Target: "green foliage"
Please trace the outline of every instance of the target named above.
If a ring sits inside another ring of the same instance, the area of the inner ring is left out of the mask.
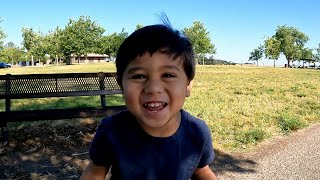
[[[301,49],[300,50],[299,59],[304,59],[309,60],[313,58],[313,56],[312,49],[308,48],[303,48]]]
[[[313,59],[318,62],[320,62],[320,42],[318,45],[318,48],[314,49],[316,50],[316,54],[313,55]]]
[[[82,55],[86,55],[89,53],[94,53],[98,52],[99,43],[102,37],[105,30],[105,29],[99,26],[96,22],[92,21],[89,17],[80,16],[80,17],[77,21],[70,19],[68,24],[62,32],[60,38],[60,40],[62,51],[65,56],[69,56],[72,54],[78,55],[78,56]]]
[[[240,131],[236,136],[236,140],[243,144],[254,144],[261,141],[266,138],[266,134],[263,130],[259,129],[250,129],[248,130]]]
[[[281,42],[275,38],[273,37],[269,38],[268,38],[264,41],[264,45],[265,49],[264,51],[266,58],[271,59],[275,60],[274,61],[274,68],[275,66],[275,61],[278,60],[278,59],[280,55],[280,46]]]
[[[292,117],[288,115],[283,115],[279,117],[278,122],[279,126],[281,130],[284,134],[288,134],[293,131],[295,131],[303,127],[305,127],[305,123],[303,123],[300,119],[293,117]]]
[[[120,46],[125,39],[127,36],[128,38],[128,33],[124,31],[124,29],[122,29],[122,30],[120,33],[116,33],[116,32],[106,36],[103,36],[101,39],[100,46],[100,52],[104,53],[102,54],[106,54],[110,57],[108,58],[115,57],[118,50]]]
[[[4,42],[4,40],[6,37],[6,35],[1,27],[0,28],[0,52],[2,50]],[[0,23],[4,20],[0,19]]]
[[[213,56],[208,57],[210,58],[204,57],[204,60],[204,64],[207,65],[235,65],[236,63],[229,61],[217,59],[214,59]],[[197,62],[199,63],[203,63],[203,62],[199,61]]]
[[[32,51],[34,47],[35,49],[36,44],[36,40],[38,35],[33,29],[34,28],[22,28],[22,32],[23,42],[22,41],[23,46],[27,49],[25,50]]]
[[[138,24],[137,23],[136,27],[135,31],[136,30],[140,29],[144,27],[142,24]]]
[[[39,60],[44,60],[46,54],[50,56],[51,59],[63,59],[67,64],[71,64],[71,56],[75,55],[79,56],[83,55],[85,56],[89,53],[107,54],[111,60],[115,56],[119,47],[124,40],[129,34],[123,30],[119,33],[115,32],[109,35],[103,35],[105,29],[101,27],[94,21],[92,21],[90,17],[82,16],[77,20],[69,19],[69,23],[62,29],[57,28],[53,31],[50,30],[46,35],[41,32],[37,32],[30,28],[22,28],[23,44],[24,48],[28,51],[27,53],[29,57]],[[200,21],[195,21],[191,27],[183,29],[184,34],[189,38],[193,45],[195,53],[198,57],[204,57],[205,54],[215,54],[216,52],[215,46],[211,42],[208,31]],[[137,23],[136,29],[142,28],[144,26]],[[204,58],[202,58],[203,62],[204,65]]]
[[[19,62],[19,60],[23,59],[25,55],[24,51],[20,48],[16,46],[15,45],[14,43],[10,42],[9,43],[5,45],[3,49],[0,53],[0,58],[1,56],[2,61],[13,64]]]
[[[33,28],[22,28],[23,45],[28,51],[31,56],[40,61],[45,59],[46,51],[46,44],[45,37],[42,32],[39,31],[39,32],[34,31]]]
[[[261,45],[257,48],[255,48],[251,53],[250,51],[250,55],[249,60],[252,61],[256,61],[257,63],[257,67],[258,65],[259,60],[263,57],[263,54],[264,50],[262,45]]]
[[[202,22],[198,21],[195,21],[191,27],[183,29],[183,33],[188,37],[192,44],[194,49],[195,54],[199,56],[201,55],[208,54],[215,54],[216,52],[216,50],[214,44],[211,43],[211,40],[209,36],[209,33]]]
[[[280,52],[284,54],[287,60],[288,66],[289,67],[292,60],[301,58],[301,51],[303,48],[305,44],[309,39],[309,37],[302,32],[300,32],[297,28],[289,26],[284,25],[282,26],[278,26],[276,33],[271,37],[273,38],[279,41],[280,41],[280,46],[279,48]]]
[[[266,57],[270,59],[275,59],[277,60],[279,58],[280,54],[280,46],[281,42],[275,38],[273,37],[269,38],[268,38],[264,41],[265,45],[264,43],[265,48],[265,52],[264,52]]]
[[[46,44],[46,51],[48,55],[49,55],[51,59],[55,58],[56,60],[56,64],[58,61],[58,59],[62,59],[63,57],[62,44],[61,42],[62,30],[57,27],[53,32],[51,31],[46,35],[44,39],[47,43]]]

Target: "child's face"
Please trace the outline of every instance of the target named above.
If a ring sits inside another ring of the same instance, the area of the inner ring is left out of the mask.
[[[180,121],[180,111],[185,101],[185,98],[190,95],[191,85],[183,68],[183,64],[179,57],[174,60],[167,55],[156,51],[152,56],[148,53],[136,58],[128,64],[124,72],[122,80],[123,92],[125,102],[128,109],[136,118],[143,129],[152,136],[163,136],[170,135],[178,128]]]

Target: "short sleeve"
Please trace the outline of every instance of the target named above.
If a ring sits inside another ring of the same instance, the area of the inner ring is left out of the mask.
[[[105,124],[103,124],[103,120],[100,125],[99,125],[95,135],[91,144],[89,152],[90,158],[95,165],[100,166],[105,166],[107,167],[111,165],[111,152],[110,154],[111,149],[110,144],[110,140],[108,140],[107,129]]]
[[[203,150],[198,166],[198,168],[201,168],[205,166],[211,164],[214,159],[215,155],[214,150],[212,145],[212,141],[211,134],[208,127],[206,127],[205,136],[205,141],[203,146]]]

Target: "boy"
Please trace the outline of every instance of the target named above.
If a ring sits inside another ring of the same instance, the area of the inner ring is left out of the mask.
[[[126,104],[127,110],[110,117],[103,119],[98,128],[90,149],[90,155],[91,161],[80,179],[104,179],[111,166],[111,179],[126,179],[151,180],[158,179],[162,180],[217,179],[208,166],[214,159],[214,154],[210,132],[205,122],[192,116],[182,109],[185,99],[190,93],[195,72],[195,64],[192,46],[188,39],[167,25],[151,25],[140,29],[131,34],[121,45],[116,58],[117,80],[123,91],[123,97]]]

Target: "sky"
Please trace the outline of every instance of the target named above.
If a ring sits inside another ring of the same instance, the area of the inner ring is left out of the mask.
[[[193,21],[201,21],[209,33],[211,41],[214,45],[217,51],[213,58],[240,63],[246,63],[252,50],[262,44],[265,38],[274,35],[278,26],[286,25],[294,27],[308,36],[309,40],[305,46],[313,49],[319,47],[320,39],[320,1],[316,0],[192,0],[154,0],[152,1],[144,0],[56,0],[1,0],[0,17],[2,20],[0,27],[7,35],[5,43],[12,42],[20,46],[22,42],[22,35],[21,30],[23,27],[30,28],[46,33],[50,30],[54,30],[58,26],[63,29],[69,21],[69,19],[78,20],[80,16],[90,16],[91,20],[95,21],[102,27],[106,29],[105,34],[110,34],[114,32],[120,32],[124,28],[129,34],[133,32],[137,24],[148,25],[162,23],[157,15],[163,12],[167,15],[170,20],[173,27],[179,30],[192,26]],[[281,56],[276,65],[284,65],[286,62],[284,56]],[[274,64],[272,60],[265,59],[259,64],[269,65]]]

